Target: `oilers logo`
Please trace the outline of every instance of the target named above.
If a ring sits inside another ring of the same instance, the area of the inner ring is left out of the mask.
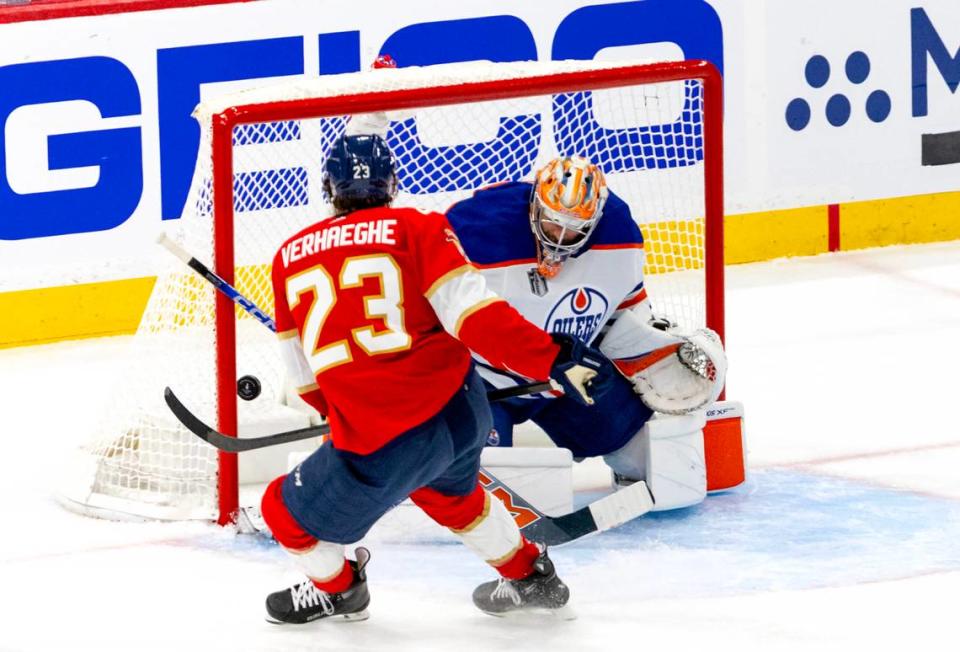
[[[607,298],[601,292],[589,287],[578,287],[571,290],[562,296],[548,314],[544,328],[549,332],[564,333],[572,335],[584,342],[589,343],[594,337],[605,320],[609,305]]]

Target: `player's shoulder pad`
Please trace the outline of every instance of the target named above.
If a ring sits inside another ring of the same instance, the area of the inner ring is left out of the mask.
[[[397,235],[397,244],[402,248],[410,247],[415,242],[429,242],[432,236],[441,232],[449,227],[446,217],[441,213],[416,207],[392,207],[380,207],[379,210],[387,211],[381,216],[385,219],[390,217],[396,221],[395,231]]]
[[[496,264],[514,260],[536,259],[536,246],[529,224],[529,202],[533,185],[525,182],[509,182],[477,190],[473,195],[454,204],[447,210],[447,217],[472,262],[482,265]]]
[[[643,237],[639,227],[633,218],[627,203],[611,191],[603,210],[603,215],[588,242],[588,246],[578,252],[575,256],[584,252],[594,245],[620,245],[643,244]]]

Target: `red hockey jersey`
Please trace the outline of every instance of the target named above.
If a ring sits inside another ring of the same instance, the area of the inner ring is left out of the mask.
[[[325,220],[305,229],[288,239],[273,258],[272,277],[276,301],[276,322],[282,350],[304,399],[329,418],[335,447],[362,454],[375,451],[396,436],[436,415],[461,385],[471,361],[467,346],[492,364],[533,379],[545,380],[558,350],[552,339],[488,289],[484,280],[467,258],[444,215],[407,208],[379,207]]]

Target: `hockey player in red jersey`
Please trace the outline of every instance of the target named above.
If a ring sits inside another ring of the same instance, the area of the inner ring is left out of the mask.
[[[290,237],[276,254],[272,270],[278,332],[284,357],[294,374],[301,396],[330,420],[332,439],[287,475],[270,483],[262,502],[262,515],[279,543],[292,554],[309,579],[267,597],[268,619],[280,623],[302,623],[326,617],[365,618],[369,600],[365,568],[370,553],[357,547],[355,562],[345,559],[345,545],[356,543],[384,513],[407,496],[499,572],[501,579],[480,585],[472,596],[479,609],[496,614],[523,608],[561,609],[568,600],[569,590],[558,578],[546,550],[525,539],[502,503],[478,484],[479,456],[493,423],[483,383],[473,368],[468,346],[492,364],[532,379],[554,379],[578,401],[592,402],[587,388],[600,395],[612,375],[610,363],[600,354],[568,336],[551,336],[533,325],[491,291],[468,259],[444,215],[388,206],[398,189],[393,157],[380,136],[364,135],[338,138],[326,164],[325,186],[336,214]]]

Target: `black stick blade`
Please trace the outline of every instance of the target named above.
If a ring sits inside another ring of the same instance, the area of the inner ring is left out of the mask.
[[[300,440],[318,437],[328,433],[330,427],[326,424],[277,434],[270,436],[246,439],[232,437],[217,431],[202,421],[187,409],[168,386],[164,391],[164,400],[176,418],[191,432],[211,445],[224,452],[237,453]]]

